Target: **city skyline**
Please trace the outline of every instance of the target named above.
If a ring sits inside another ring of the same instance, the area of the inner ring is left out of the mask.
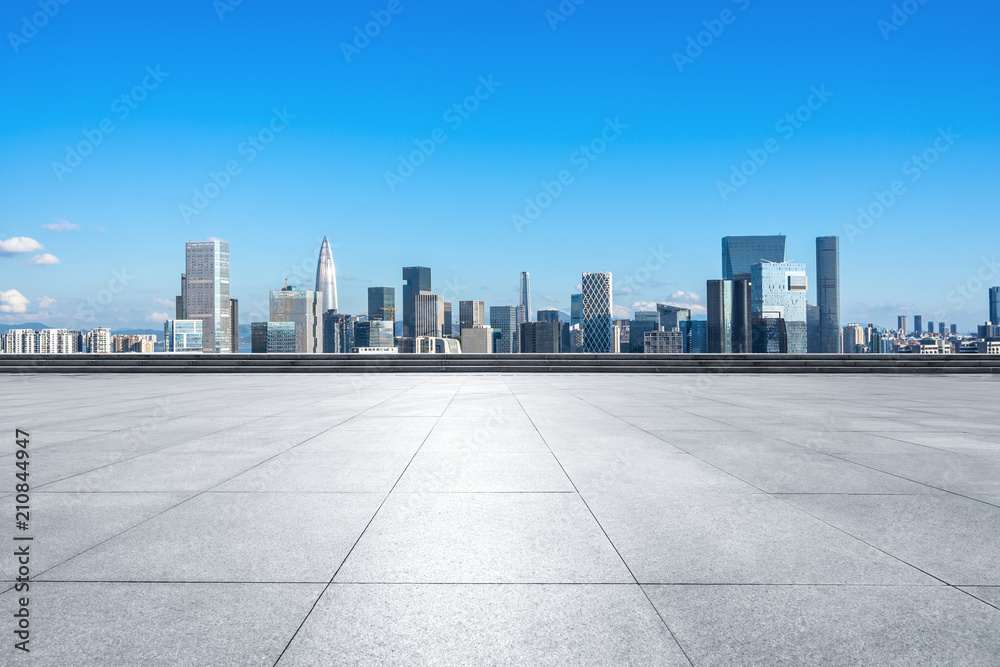
[[[884,31],[892,7],[857,1],[827,7],[723,2],[737,18],[694,57],[685,53],[719,12],[703,6],[643,6],[640,13],[591,4],[554,23],[534,2],[479,9],[491,32],[484,37],[441,9],[409,7],[357,54],[341,48],[370,17],[371,8],[240,5],[220,15],[210,7],[132,7],[108,21],[98,13],[63,11],[24,44],[10,45],[5,81],[27,104],[2,128],[6,149],[0,159],[1,322],[42,321],[60,325],[94,309],[86,303],[124,271],[129,281],[101,313],[109,325],[154,328],[175,292],[174,254],[147,252],[214,235],[234,246],[232,271],[244,317],[301,265],[313,265],[324,235],[334,244],[342,311],[363,313],[366,286],[397,285],[397,267],[423,263],[460,289],[447,298],[518,304],[517,272],[530,270],[533,306],[568,309],[580,270],[598,267],[624,279],[658,265],[646,280],[617,281],[616,317],[660,301],[688,305],[703,317],[705,280],[716,277],[714,245],[726,234],[787,234],[787,259],[811,263],[815,236],[841,236],[841,320],[891,324],[899,313],[936,313],[970,331],[980,318],[981,273],[1000,278],[993,252],[998,201],[993,163],[999,142],[993,119],[997,50],[987,26],[995,25],[998,8],[968,1],[922,8],[902,26]],[[7,28],[14,35],[37,2],[12,2]],[[264,54],[240,37],[247,33],[272,35],[275,47]],[[886,258],[935,256],[935,262],[897,262],[885,272]],[[446,242],[418,230],[459,230]],[[760,80],[753,73],[778,69],[783,75]],[[420,145],[435,149],[407,165]],[[961,227],[963,234],[939,234],[942,225]],[[246,78],[224,76],[235,63]],[[524,54],[507,48],[516,35]],[[403,180],[389,188],[387,171]]]

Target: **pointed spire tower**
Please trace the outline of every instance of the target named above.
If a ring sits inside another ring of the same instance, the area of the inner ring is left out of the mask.
[[[338,304],[335,269],[331,249],[327,237],[324,237],[320,251],[316,276],[316,290],[323,293],[323,311],[338,310]]]

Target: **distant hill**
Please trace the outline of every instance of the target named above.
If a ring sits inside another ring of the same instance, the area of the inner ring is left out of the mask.
[[[163,338],[163,329],[140,329],[125,328],[121,329],[111,329],[112,335],[155,335],[159,341]],[[25,329],[38,330],[54,328],[47,324],[36,322],[27,322],[16,324],[0,324],[0,333],[4,333],[13,329]],[[91,327],[82,327],[81,331],[87,331]]]
[[[25,322],[27,323],[13,324],[0,324],[0,333],[4,333],[10,330],[17,329],[27,329],[38,330],[52,328],[48,325],[36,322]]]

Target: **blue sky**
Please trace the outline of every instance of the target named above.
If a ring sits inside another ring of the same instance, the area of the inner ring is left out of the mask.
[[[485,299],[490,306],[516,302],[519,271],[531,271],[534,308],[567,308],[583,271],[613,271],[621,312],[656,301],[702,305],[706,279],[721,277],[720,238],[728,234],[787,234],[789,257],[814,267],[817,235],[841,235],[842,321],[891,325],[899,313],[958,323],[963,331],[986,319],[987,286],[1000,283],[1000,170],[997,113],[1000,100],[1000,7],[973,0],[896,3],[868,0],[820,3],[715,0],[701,3],[489,1],[464,6],[415,0],[333,3],[188,0],[175,3],[87,3],[71,0],[43,18],[39,2],[11,0],[0,11],[0,80],[6,93],[0,142],[0,322],[159,327],[178,289],[186,241],[217,237],[232,244],[232,294],[240,299],[242,322],[284,281],[310,283],[320,240],[326,234],[334,245],[342,311],[361,313],[368,285],[400,285],[402,265],[432,266],[435,289],[450,299]],[[354,40],[374,13],[385,23],[368,42]],[[527,225],[514,222],[539,195],[544,206]],[[425,149],[412,173],[398,167],[423,145]],[[80,320],[88,299],[103,301],[92,318]],[[83,142],[85,155],[77,162],[66,150]],[[566,185],[548,202],[543,182],[555,193],[561,173]],[[915,168],[912,158],[925,152],[934,162]],[[859,207],[879,214],[858,226]],[[733,178],[734,165],[753,175]]]

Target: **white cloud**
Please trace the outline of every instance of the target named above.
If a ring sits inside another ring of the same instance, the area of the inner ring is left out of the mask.
[[[542,299],[551,303],[557,303],[558,301],[557,299],[551,296],[543,296]]]
[[[79,226],[62,219],[56,219],[57,223],[46,224],[42,227],[48,230],[57,232],[74,231],[79,229]]]
[[[53,255],[48,253],[36,255],[25,261],[25,263],[31,265],[53,265],[61,263],[59,259]]]
[[[170,319],[167,313],[158,313],[154,312],[144,318],[144,321],[149,322],[155,322],[161,324]]]
[[[102,226],[99,225],[94,228],[99,232],[105,232],[108,230]]]
[[[676,300],[680,300],[686,302],[696,303],[701,301],[701,297],[697,294],[688,292],[678,291],[671,294],[670,298]]]
[[[207,237],[206,241],[211,242],[219,241],[220,242],[225,242],[225,239],[219,238],[220,237],[215,237],[209,236],[211,237]]]
[[[613,319],[627,319],[631,318],[632,314],[629,308],[619,305],[613,305],[612,310],[612,315]]]
[[[157,298],[152,298],[153,302],[161,305],[170,307],[176,305],[176,301],[172,300]]]
[[[56,299],[45,296],[42,296],[39,300],[39,304],[38,306],[39,310],[46,310],[52,307],[57,303]]]
[[[36,240],[28,237],[13,237],[5,240],[0,240],[0,255],[11,255],[40,250],[42,250],[44,246]]]
[[[0,312],[9,313],[23,313],[27,311],[28,299],[15,289],[0,291]]]

